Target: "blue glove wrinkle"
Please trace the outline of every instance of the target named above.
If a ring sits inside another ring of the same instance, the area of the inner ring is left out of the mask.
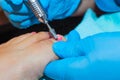
[[[11,21],[16,22],[22,22],[27,20],[31,18],[32,17],[34,16],[25,15],[21,16],[22,15],[10,14],[9,17],[10,20],[11,18]]]

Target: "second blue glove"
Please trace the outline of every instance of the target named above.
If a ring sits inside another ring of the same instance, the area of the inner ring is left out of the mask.
[[[44,72],[49,77],[56,80],[119,80],[120,78],[119,73],[120,75],[120,68],[119,70],[120,64],[120,42],[119,44],[120,38],[120,32],[102,33],[91,36],[88,37],[84,39],[80,39],[77,32],[76,31],[72,31],[68,36],[67,41],[63,42],[58,42],[53,45],[53,49],[54,51],[61,59],[52,62],[47,65]]]
[[[39,23],[35,16],[34,16],[32,12],[25,4],[25,1],[27,0],[1,0],[0,2],[0,6],[5,12],[7,16],[11,22],[15,27],[22,28],[26,28],[32,25],[37,24]],[[80,3],[80,0],[75,0],[77,1],[72,0],[68,1],[70,0],[39,0],[39,1],[42,5],[45,10],[45,12],[46,12],[48,16],[48,20],[59,19],[61,19],[72,15],[77,8]]]

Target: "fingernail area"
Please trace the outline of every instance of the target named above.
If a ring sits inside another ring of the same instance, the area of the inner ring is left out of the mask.
[[[31,34],[36,34],[36,32],[31,32]]]
[[[63,40],[63,37],[62,36],[58,34],[58,36],[57,34],[58,38],[57,41],[59,41]]]

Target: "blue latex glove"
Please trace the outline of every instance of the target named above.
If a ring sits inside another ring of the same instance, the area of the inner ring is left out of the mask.
[[[120,75],[119,77],[120,71],[120,32],[102,33],[87,37],[88,38],[81,39],[78,33],[74,30],[67,36],[67,41],[65,42],[61,41],[54,44],[53,47],[54,52],[62,59],[54,61],[48,64],[44,72],[49,77],[55,80],[120,80]]]
[[[33,15],[31,10],[27,7],[26,6],[24,3],[25,0],[0,0],[0,6],[5,12],[7,16],[13,25],[19,28],[26,28],[32,25],[37,24],[39,23],[35,16]],[[40,1],[48,16],[48,20],[59,19],[61,19],[69,16],[72,15],[77,8],[80,2],[80,0],[75,0],[77,1],[71,0],[38,0]]]
[[[45,74],[50,77],[54,79],[61,80],[65,79],[66,80],[113,80],[113,78],[118,80],[120,77],[118,76],[120,71],[119,72],[120,62],[120,54],[119,56],[120,50],[118,49],[120,49],[119,45],[120,33],[114,33],[115,32],[120,32],[120,23],[119,25],[120,17],[120,12],[115,13],[111,14],[101,15],[103,16],[97,17],[95,14],[90,8],[86,13],[84,18],[82,22],[78,25],[76,29],[71,32],[67,37],[67,41],[65,42],[59,42],[54,44],[53,47],[54,52],[61,58],[63,59],[56,61],[55,61],[49,64],[48,65],[45,70]],[[110,33],[105,33],[107,32],[112,32]]]
[[[99,9],[103,10],[101,11],[110,12],[116,12],[120,11],[120,0],[95,0],[95,2]]]

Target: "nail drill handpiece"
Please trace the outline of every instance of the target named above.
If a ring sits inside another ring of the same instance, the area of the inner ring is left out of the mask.
[[[54,39],[57,39],[58,38],[54,29],[52,28],[51,27],[48,23],[47,16],[44,10],[41,5],[38,1],[39,0],[26,0],[27,2],[27,4],[30,8],[30,10],[31,8],[34,14],[38,19],[39,21],[47,25],[48,28],[50,33]]]

